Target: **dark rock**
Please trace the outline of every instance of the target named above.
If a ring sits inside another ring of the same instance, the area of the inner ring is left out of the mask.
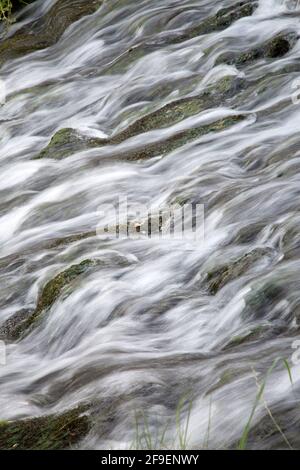
[[[43,313],[47,311],[54,303],[66,288],[76,279],[80,276],[98,265],[101,262],[97,260],[85,260],[78,264],[73,265],[47,282],[39,296],[36,309],[33,311],[23,311],[19,312],[4,322],[0,329],[0,337],[11,340],[16,340],[24,336],[31,331],[32,327],[39,320]]]
[[[252,243],[256,240],[260,233],[262,231],[266,224],[262,223],[263,222],[259,222],[257,223],[253,223],[239,229],[232,242],[234,244],[247,244]]]

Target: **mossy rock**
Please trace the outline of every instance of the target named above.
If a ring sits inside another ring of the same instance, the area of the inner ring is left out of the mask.
[[[208,291],[211,295],[215,295],[218,291],[228,283],[241,276],[246,273],[246,271],[264,256],[269,254],[269,250],[260,248],[258,248],[248,253],[247,253],[240,258],[232,262],[222,266],[215,268],[207,273],[204,283]]]
[[[142,146],[134,150],[123,152],[118,152],[118,154],[112,155],[108,161],[117,160],[135,161],[149,159],[160,156],[164,156],[181,147],[205,135],[226,130],[228,128],[245,120],[245,115],[232,115],[209,124],[187,129],[179,132],[172,136],[161,141]]]
[[[91,138],[81,135],[72,128],[64,128],[55,133],[48,145],[34,159],[49,158],[60,160],[80,151],[110,145],[117,145],[131,138],[143,133],[173,125],[187,118],[198,114],[202,111],[211,107],[217,106],[240,91],[243,85],[243,81],[235,76],[225,76],[216,83],[209,86],[208,90],[199,95],[170,102],[161,108],[138,119],[122,131],[108,139]],[[241,115],[225,118],[208,125],[200,126],[182,131],[160,142],[146,145],[140,149],[126,152],[120,152],[108,158],[110,160],[137,160],[144,159],[167,153],[188,142],[208,133],[222,130],[244,119]]]
[[[296,259],[299,257],[300,253],[300,238],[299,227],[296,225],[288,228],[287,228],[285,233],[282,238],[281,244],[281,248],[284,253],[284,258],[287,260],[292,259]]]
[[[248,437],[246,449],[271,450],[300,450],[300,416],[296,404],[282,403],[282,402],[272,406],[272,418],[268,415],[263,416],[258,422],[252,425]]]
[[[179,43],[193,38],[202,35],[207,34],[218,31],[222,31],[230,26],[236,21],[244,17],[251,16],[254,12],[258,5],[258,1],[251,1],[247,0],[245,1],[241,1],[232,6],[220,9],[216,14],[210,17],[203,20],[198,26],[189,28],[178,36],[174,38],[169,41],[171,43]]]
[[[58,0],[50,9],[46,14],[34,21],[21,27],[14,35],[0,42],[0,64],[7,60],[17,58],[28,53],[43,49],[55,44],[60,38],[69,26],[84,16],[94,13],[102,4],[102,0]]]
[[[216,106],[220,106],[220,104],[237,93],[242,87],[243,81],[235,76],[230,75],[224,77],[214,84],[210,85],[207,90],[196,96],[188,97],[173,101],[155,111],[144,116],[138,119],[132,124],[109,140],[111,144],[117,144],[137,135],[154,130],[164,128],[175,124],[182,121],[187,118],[198,114],[204,110]]]
[[[17,339],[18,333],[17,333],[22,324],[26,324],[28,318],[30,318],[34,311],[27,309],[22,309],[10,317],[0,325],[0,340],[9,341],[13,341],[11,340]]]
[[[221,54],[216,61],[216,64],[225,63],[233,65],[234,64],[238,66],[241,65],[246,65],[259,59],[274,59],[282,57],[286,55],[294,46],[298,38],[296,34],[292,33],[287,33],[285,34],[280,34],[268,41],[263,44],[262,46],[251,49],[240,54],[231,53]]]
[[[103,71],[103,74],[111,75],[114,74],[120,74],[124,72],[135,62],[150,53],[155,49],[155,46],[151,46],[142,44],[130,48],[123,53],[122,55],[117,57],[116,59],[109,63]]]
[[[89,260],[89,259],[71,266],[46,283],[38,299],[37,305],[34,311],[23,310],[7,320],[0,328],[0,337],[9,340],[16,340],[23,337],[30,332],[32,328],[46,311],[51,307],[63,292],[75,279],[99,265],[102,261],[98,260]]]
[[[259,235],[266,225],[267,224],[260,222],[256,222],[258,223],[253,223],[239,229],[232,241],[233,244],[248,244],[252,243],[257,239]]]
[[[6,422],[1,421],[0,428],[0,450],[7,450],[16,449],[21,450],[59,450],[71,448],[80,440],[88,434],[91,426],[91,421],[87,414],[88,406],[80,406],[72,410],[70,410],[58,415],[52,415]]]
[[[68,157],[74,153],[82,151],[87,149],[96,147],[101,146],[107,142],[105,139],[89,138],[81,135],[73,129],[69,128],[63,128],[54,134],[49,143],[34,159],[49,158],[59,160]]]

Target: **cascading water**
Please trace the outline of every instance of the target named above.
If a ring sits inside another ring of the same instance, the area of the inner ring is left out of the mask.
[[[14,420],[59,414],[85,403],[93,423],[88,434],[76,444],[82,448],[129,448],[136,439],[135,417],[143,410],[153,436],[168,424],[165,440],[179,446],[175,415],[183,396],[187,402],[181,411],[182,423],[188,421],[188,447],[230,448],[238,442],[249,417],[260,384],[276,358],[288,359],[294,385],[281,361],[268,376],[264,398],[257,407],[247,445],[256,448],[300,447],[297,425],[299,421],[299,364],[292,357],[299,330],[300,293],[299,178],[300,147],[299,58],[300,5],[293,1],[267,0],[238,2],[234,0],[106,0],[95,10],[71,23],[53,44],[4,58],[0,73],[7,94],[0,110],[0,277],[0,333],[6,347],[6,364],[0,365],[0,420]],[[175,202],[204,204],[205,236],[199,243],[153,237],[121,238],[94,234],[99,222],[99,207],[115,202],[116,197],[127,198],[130,203],[167,206]],[[42,309],[37,304],[46,285],[60,274],[85,260],[97,260],[95,266],[83,272]],[[53,0],[39,0],[25,8],[2,41],[12,40],[21,29],[50,13],[57,3]],[[47,157],[37,158],[58,130],[73,128],[78,140],[64,158]],[[181,111],[165,108],[148,127],[125,133],[140,118],[182,98],[202,96],[197,110],[193,100],[180,102]],[[14,339],[7,332],[12,324],[33,316],[40,318]],[[241,11],[246,5],[250,14],[227,15],[225,23],[216,20],[219,10]],[[279,433],[267,412],[266,402],[285,435]],[[68,1],[76,9],[81,1]],[[85,140],[96,144],[84,146]]]

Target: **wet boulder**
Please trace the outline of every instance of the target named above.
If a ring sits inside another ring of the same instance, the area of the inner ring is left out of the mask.
[[[94,13],[102,4],[102,0],[92,0],[87,2],[86,0],[61,0],[53,5],[43,16],[25,25],[18,30],[11,36],[5,39],[0,42],[0,64],[10,59],[14,59],[29,53],[49,47],[57,43],[68,27],[72,24],[80,19],[84,16]]]

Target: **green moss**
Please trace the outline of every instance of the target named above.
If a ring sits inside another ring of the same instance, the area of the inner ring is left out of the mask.
[[[77,133],[74,129],[68,128],[63,128],[54,134],[49,143],[34,159],[48,158],[52,158],[58,160],[65,158],[77,152],[102,145],[108,142],[104,139],[99,139],[84,137]]]
[[[196,96],[180,99],[167,104],[161,108],[138,119],[124,130],[109,139],[105,139],[91,138],[80,135],[75,130],[68,128],[61,129],[52,137],[49,143],[35,159],[47,158],[60,159],[65,158],[77,152],[106,145],[117,145],[132,137],[143,133],[173,125],[206,109],[219,105],[240,90],[242,81],[234,76],[226,76],[214,84],[210,85],[208,89],[201,94]],[[234,116],[217,121],[210,125],[200,127],[181,132],[174,136],[161,142],[144,146],[141,150],[125,153],[118,153],[117,159],[134,160],[149,158],[153,156],[166,153],[191,140],[207,133],[221,130],[241,120],[242,116]]]
[[[292,33],[286,34],[281,34],[264,43],[260,47],[254,48],[237,55],[236,53],[223,54],[217,58],[216,64],[225,63],[238,65],[245,65],[259,59],[266,58],[277,58],[282,57],[287,54],[294,45],[297,39],[296,35]]]
[[[237,260],[223,266],[218,267],[207,273],[207,276],[205,282],[207,288],[210,294],[214,295],[223,287],[229,282],[239,277],[245,273],[251,266],[263,256],[269,252],[263,249],[256,249],[251,252],[247,253]]]
[[[87,406],[81,406],[59,415],[53,415],[27,419],[8,422],[4,422],[0,427],[0,450],[16,449],[23,450],[49,450],[70,448],[88,433],[91,425],[89,417],[85,414],[87,410]]]
[[[236,235],[233,240],[234,245],[235,244],[248,244],[254,242],[257,237],[259,236],[260,232],[264,229],[265,225],[264,223],[253,223],[241,228]]]
[[[263,416],[259,416],[259,420],[253,424],[248,435],[247,446],[247,450],[291,450],[296,450],[300,448],[299,425],[299,415],[295,406],[295,401],[286,400],[287,402],[274,403],[272,407],[272,420],[269,414]]]
[[[120,152],[116,155],[110,156],[110,162],[114,159],[132,161],[148,159],[158,156],[163,156],[196,139],[207,134],[222,131],[244,120],[245,116],[238,115],[236,116],[231,116],[214,122],[210,124],[184,130],[162,141],[146,145],[139,149],[122,153]]]
[[[38,19],[22,27],[12,36],[6,39],[0,43],[0,64],[7,60],[16,58],[28,53],[48,47],[56,43],[71,24],[77,21],[84,16],[94,13],[102,4],[102,0],[91,0],[87,2],[86,0],[78,0],[75,2],[67,0],[61,0],[55,3],[45,15]]]
[[[258,286],[257,289],[254,287],[251,292],[247,295],[245,299],[246,305],[244,316],[251,314],[255,315],[255,317],[261,317],[265,312],[268,309],[282,298],[284,297],[285,291],[283,287],[279,285],[277,281],[267,281],[262,286]]]

